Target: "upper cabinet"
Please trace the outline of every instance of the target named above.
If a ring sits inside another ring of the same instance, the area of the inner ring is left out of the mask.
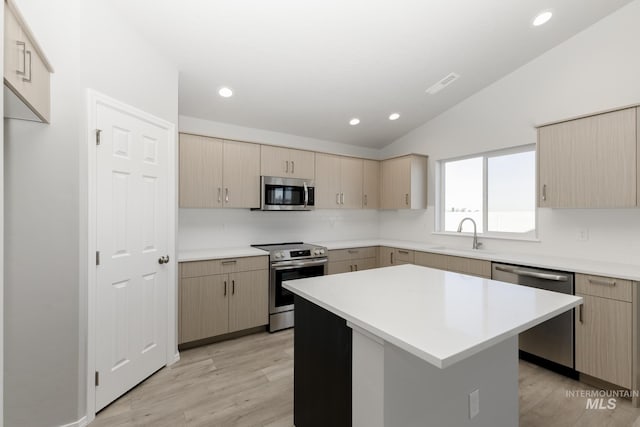
[[[315,152],[287,148],[265,145],[261,145],[260,174],[264,176],[287,177],[313,180],[315,175]]]
[[[562,208],[614,208],[635,207],[638,199],[638,178],[637,129],[638,123],[637,108],[625,109],[545,126],[538,128],[538,203],[539,207]]]
[[[379,209],[380,182],[380,162],[375,160],[363,160],[363,194],[362,207],[366,209]]]
[[[343,208],[358,209],[363,207],[363,159],[326,154],[316,153],[315,204],[316,208]]]
[[[187,134],[180,134],[179,199],[180,208],[256,208],[260,206],[260,146],[255,144],[224,140]]]
[[[54,71],[20,13],[11,0],[5,0],[4,15],[4,96],[5,102],[4,117],[50,123],[50,74]]]
[[[427,163],[428,157],[414,154],[381,161],[381,200],[380,207],[383,209],[426,209],[427,205]]]

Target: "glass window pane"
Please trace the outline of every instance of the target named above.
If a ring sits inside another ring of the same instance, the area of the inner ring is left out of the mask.
[[[492,157],[488,158],[488,231],[520,233],[535,231],[535,150],[519,153]]]
[[[478,233],[482,232],[483,222],[482,214],[483,200],[483,157],[477,157],[468,159],[448,162],[444,163],[444,213],[444,231],[456,231],[461,220],[466,217],[470,217],[476,221]],[[463,230],[471,232],[473,227],[469,222],[465,222]]]

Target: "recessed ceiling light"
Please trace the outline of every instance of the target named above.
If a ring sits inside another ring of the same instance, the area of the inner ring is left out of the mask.
[[[233,96],[233,90],[228,87],[221,87],[218,92],[221,97],[228,98],[232,96]]]
[[[388,118],[390,118],[388,119],[394,121],[400,118],[400,114],[398,113],[394,113],[390,114]]]
[[[354,126],[359,124],[360,122],[361,121],[357,118],[352,118],[349,122],[350,125]]]
[[[547,10],[540,13],[533,19],[532,24],[534,26],[540,26],[546,23],[550,20],[553,15],[552,11]]]

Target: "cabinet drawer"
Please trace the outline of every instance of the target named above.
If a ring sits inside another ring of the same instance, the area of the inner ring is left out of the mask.
[[[414,261],[414,251],[410,250],[401,249],[397,249],[396,248],[395,253],[396,260],[394,260],[394,263],[413,263]]]
[[[376,253],[377,247],[364,247],[362,248],[353,248],[337,250],[333,250],[329,251],[329,261],[337,261],[350,260],[370,258],[374,258],[378,255]]]
[[[575,278],[576,284],[576,293],[584,294],[630,302],[632,301],[632,282],[628,280],[599,276],[576,274]]]
[[[180,278],[196,277],[219,274],[224,274],[244,271],[261,270],[268,269],[268,256],[259,256],[255,257],[248,257],[200,261],[186,262],[180,263]]]

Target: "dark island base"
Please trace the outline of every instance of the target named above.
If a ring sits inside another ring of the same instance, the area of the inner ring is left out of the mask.
[[[350,427],[352,423],[352,331],[346,324],[345,320],[314,304],[303,298],[295,295],[294,364],[294,423],[296,427]]]

